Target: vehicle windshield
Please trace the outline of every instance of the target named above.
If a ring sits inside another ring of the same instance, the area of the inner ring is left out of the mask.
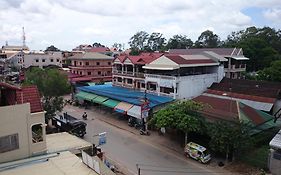
[[[204,156],[206,156],[210,154],[208,150],[204,150],[206,151],[203,151]]]

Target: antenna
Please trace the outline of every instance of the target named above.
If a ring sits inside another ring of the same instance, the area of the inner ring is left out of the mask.
[[[22,37],[23,43],[23,47],[26,46],[25,40],[26,40],[25,34],[24,27],[22,27],[22,35],[23,33]]]

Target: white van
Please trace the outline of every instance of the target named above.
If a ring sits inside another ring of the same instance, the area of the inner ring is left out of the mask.
[[[193,142],[190,142],[185,146],[184,151],[186,156],[189,157],[193,158],[193,159],[197,160],[202,163],[206,163],[210,161],[211,160],[211,156],[207,149],[204,147],[200,145]]]

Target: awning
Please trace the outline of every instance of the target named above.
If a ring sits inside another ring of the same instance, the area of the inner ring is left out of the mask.
[[[90,101],[95,98],[97,97],[97,95],[90,93],[82,91],[78,92],[75,96],[78,98],[79,98]]]
[[[120,101],[109,99],[105,101],[102,103],[102,104],[108,107],[113,108],[119,104],[120,102]]]
[[[141,119],[141,107],[136,105],[135,105],[133,107],[128,110],[127,114],[133,117]]]
[[[117,106],[116,105],[114,109],[116,112],[125,113],[134,105],[125,102],[120,102]]]
[[[249,58],[241,56],[240,57],[238,56],[235,57],[234,55],[233,57],[230,57],[236,60],[249,60]]]
[[[109,99],[107,97],[99,96],[97,94],[97,97],[93,99],[92,98],[92,102],[98,103],[101,104],[106,100]]]
[[[159,70],[172,70],[179,69],[179,66],[178,65],[172,66],[174,65],[153,65],[149,64],[142,67],[142,68],[146,69]]]

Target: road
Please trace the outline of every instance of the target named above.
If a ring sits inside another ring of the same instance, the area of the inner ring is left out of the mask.
[[[87,110],[89,119],[85,121],[87,124],[87,133],[84,138],[86,140],[93,143],[97,143],[97,137],[93,137],[93,135],[103,132],[107,132],[107,143],[101,146],[106,155],[117,162],[121,166],[126,169],[132,174],[138,174],[136,164],[140,164],[141,175],[172,175],[192,174],[196,175],[201,174],[218,174],[211,171],[207,170],[204,166],[197,162],[192,160],[188,160],[182,156],[177,155],[172,151],[168,149],[163,148],[145,140],[141,138],[150,136],[142,136],[134,134],[107,123],[98,119],[98,117],[92,117],[94,116],[101,115],[99,111]],[[64,109],[70,114],[80,117],[85,110],[74,107],[69,106]],[[92,118],[96,118],[93,121]]]

